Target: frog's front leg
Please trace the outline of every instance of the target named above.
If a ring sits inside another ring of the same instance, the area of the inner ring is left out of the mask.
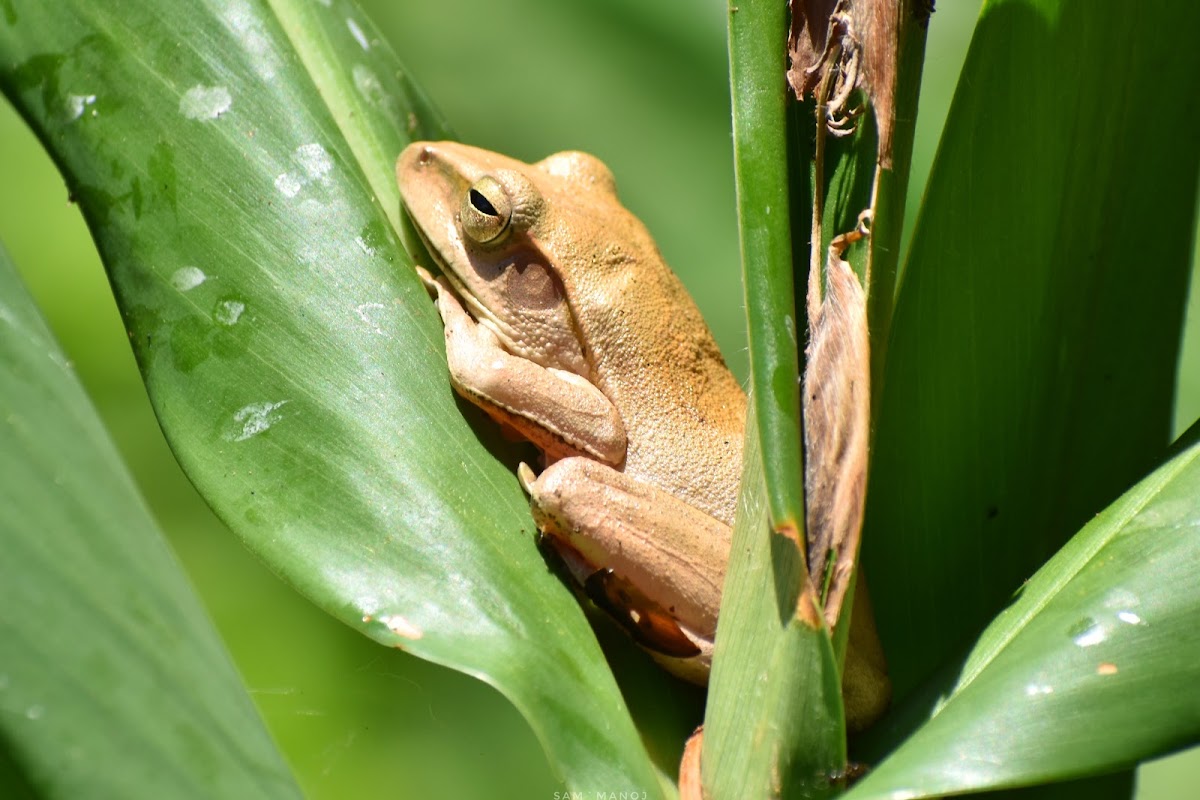
[[[537,477],[523,464],[519,475],[530,496],[534,516],[540,530],[551,539],[576,578],[596,603],[615,616],[654,657],[675,674],[697,683],[707,683],[723,582],[731,543],[730,527],[661,489],[592,460],[575,456],[554,463]]]
[[[479,406],[500,423],[513,427],[545,453],[548,463],[563,457],[583,454],[610,464],[620,464],[625,458],[626,433],[617,410],[602,392],[582,377],[562,370],[545,367],[507,352],[491,329],[476,322],[467,312],[444,278],[435,280],[422,270],[422,279],[437,296],[437,306],[443,319],[448,363],[452,384],[458,392]]]

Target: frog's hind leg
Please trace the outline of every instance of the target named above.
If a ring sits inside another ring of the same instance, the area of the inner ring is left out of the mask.
[[[530,495],[533,514],[540,530],[551,539],[591,598],[632,632],[636,639],[673,673],[702,684],[707,676],[731,537],[730,527],[656,486],[638,480],[589,458],[571,457],[554,463],[535,478],[527,466],[521,470],[521,481]]]

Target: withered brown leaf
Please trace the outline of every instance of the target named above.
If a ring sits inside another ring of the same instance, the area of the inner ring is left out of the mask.
[[[899,17],[903,7],[913,8],[913,14],[928,13],[903,0],[791,0],[791,25],[788,44],[790,67],[786,75],[798,100],[814,95],[824,81],[826,70],[839,70],[853,80],[853,88],[862,88],[875,115],[878,136],[877,162],[886,170],[892,167],[892,132],[894,123]],[[925,9],[931,6],[918,0],[916,4]]]
[[[809,276],[810,337],[803,381],[803,407],[805,451],[806,530],[809,548],[809,572],[823,603],[825,618],[831,629],[836,625],[853,572],[861,531],[866,488],[870,417],[870,364],[865,295],[857,276],[842,256],[848,244],[865,235],[857,231],[835,237],[829,249],[825,273],[825,289],[822,297],[820,275]]]

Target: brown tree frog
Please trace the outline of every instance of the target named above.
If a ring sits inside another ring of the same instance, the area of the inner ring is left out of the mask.
[[[519,472],[536,522],[590,596],[631,630],[637,640],[671,671],[696,683],[707,681],[741,468],[746,396],[728,369],[693,300],[666,264],[644,226],[618,201],[611,172],[597,158],[580,152],[561,152],[531,165],[491,152],[452,142],[416,142],[405,149],[396,163],[403,205],[444,273],[436,280],[422,270],[443,320],[451,380],[457,392],[533,443],[544,453],[544,468],[537,476],[524,464]]]
[[[538,527],[591,598],[608,611],[668,670],[694,683],[707,683],[741,471],[746,396],[727,368],[693,300],[667,266],[644,226],[617,199],[612,175],[602,162],[582,152],[562,152],[531,165],[488,151],[450,142],[416,142],[405,149],[396,164],[402,203],[444,274],[436,279],[419,269],[443,319],[451,382],[457,391],[507,428],[534,443],[543,453],[543,471],[537,475],[524,463],[518,471]],[[843,680],[848,725],[861,730],[885,710],[891,690],[863,581],[857,581]]]

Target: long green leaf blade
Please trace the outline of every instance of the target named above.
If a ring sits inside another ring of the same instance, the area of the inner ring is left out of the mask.
[[[793,294],[792,238],[789,199],[785,64],[787,8],[753,3],[729,15],[730,72],[733,103],[735,177],[751,368],[751,402],[758,425],[771,522],[776,529],[794,531],[803,542],[804,517],[800,414],[798,329]]]
[[[1028,577],[1077,529],[1154,464],[1167,444],[1200,161],[1200,107],[1176,101],[1195,92],[1200,56],[1190,39],[1200,27],[1200,7],[1161,2],[1107,6],[1103,13],[1058,0],[992,0],[984,8],[941,142],[897,300],[869,485],[864,557],[876,602],[877,619],[899,700],[967,645]],[[1155,125],[1148,108],[1177,108],[1171,125]],[[1146,25],[1150,19],[1171,20],[1170,25]]]
[[[4,253],[0,248],[0,551],[0,583],[5,597],[0,612],[0,778],[5,794],[44,798],[115,797],[299,797],[299,792],[260,719],[215,631],[143,503],[99,419]]]
[[[274,569],[326,610],[374,638],[496,684],[529,719],[560,775],[573,787],[591,789],[633,785],[655,796],[655,776],[582,612],[536,551],[528,510],[512,471],[511,449],[483,445],[449,390],[440,325],[404,254],[378,191],[391,180],[391,166],[373,143],[405,140],[376,132],[388,114],[359,115],[360,105],[327,103],[325,93],[341,91],[315,64],[336,61],[367,100],[382,100],[372,81],[353,81],[359,53],[375,49],[367,26],[350,3],[332,2],[313,15],[283,2],[125,2],[115,6],[80,1],[52,4],[19,1],[0,32],[0,85],[55,154],[99,244],[160,422],[185,470],[221,517]],[[376,78],[402,71],[389,53],[366,53]],[[364,42],[336,34],[353,17]],[[326,42],[302,59],[291,43]]]
[[[806,571],[796,311],[793,302],[793,272],[786,128],[785,64],[787,11],[785,6],[757,3],[734,10],[729,19],[730,70],[734,109],[734,151],[741,253],[748,317],[751,389],[739,510],[720,618],[701,763],[705,787],[713,798],[761,796],[784,787],[830,792],[830,777],[844,770],[846,753],[837,660]]]
[[[1200,587],[1193,578],[1200,569],[1200,427],[1191,434],[1192,443],[1092,521],[1031,579],[1018,600],[986,630],[963,667],[955,688],[920,729],[848,795],[853,798],[925,797],[985,788],[1027,785],[1126,767],[1200,739],[1200,701],[1194,688],[1200,680],[1200,639],[1194,632],[1200,614]]]

